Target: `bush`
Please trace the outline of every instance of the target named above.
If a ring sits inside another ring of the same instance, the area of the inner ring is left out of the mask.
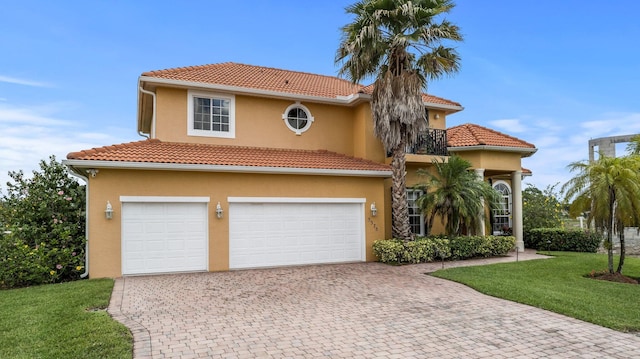
[[[559,251],[586,252],[594,253],[598,251],[599,246],[603,239],[603,236],[593,231],[587,231],[575,229],[569,230],[561,228],[539,228],[526,231],[524,237],[525,247],[538,250]]]
[[[55,161],[53,155],[48,163],[41,160],[39,172],[34,171],[32,178],[26,178],[21,171],[8,173],[12,181],[7,183],[7,190],[0,200],[0,269],[0,288],[8,288],[66,281],[78,279],[84,270],[85,228],[85,195],[84,188],[70,176],[65,166]]]
[[[453,260],[504,255],[515,246],[515,238],[508,236],[465,236],[449,238],[438,236],[431,236],[419,238],[413,241],[405,241],[398,239],[379,240],[374,242],[373,247],[374,254],[378,257],[379,261],[385,263],[418,263],[431,262],[435,260],[448,259]]]

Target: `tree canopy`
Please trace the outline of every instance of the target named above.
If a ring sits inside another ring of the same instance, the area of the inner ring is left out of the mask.
[[[457,72],[459,68],[459,57],[455,49],[442,45],[446,41],[461,41],[462,37],[458,27],[442,17],[455,6],[451,0],[362,0],[346,8],[347,13],[354,15],[355,20],[341,29],[342,37],[335,60],[340,66],[339,74],[348,78],[355,83],[370,77],[374,78],[371,106],[375,134],[381,141],[386,151],[392,155],[392,230],[394,238],[411,239],[406,192],[405,150],[416,143],[419,134],[428,128],[422,92],[427,88],[427,81]]]

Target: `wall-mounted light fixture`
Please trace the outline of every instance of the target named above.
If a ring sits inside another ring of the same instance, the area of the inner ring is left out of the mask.
[[[216,215],[218,219],[219,219],[223,217],[223,210],[219,201],[216,206]]]
[[[371,213],[371,214],[373,217],[377,216],[377,208],[375,202],[373,202],[370,207]]]
[[[440,117],[440,115],[439,114],[435,114],[434,117],[435,119],[439,119]]]
[[[107,201],[107,203],[105,211],[105,218],[109,220],[113,218],[113,208],[109,201]]]
[[[87,173],[91,175],[91,177],[96,177],[96,176],[99,171],[98,169],[89,169],[85,171],[87,172]]]

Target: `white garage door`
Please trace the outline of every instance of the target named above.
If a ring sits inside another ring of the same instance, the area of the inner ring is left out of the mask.
[[[207,203],[174,203],[152,202],[129,202],[122,205],[122,275],[198,271],[207,270],[208,250]]]
[[[230,203],[229,209],[230,269],[325,263],[364,261],[364,227],[363,200],[356,203],[344,203],[338,199],[336,203],[266,203],[262,202]],[[239,199],[239,201],[251,201],[248,199]]]

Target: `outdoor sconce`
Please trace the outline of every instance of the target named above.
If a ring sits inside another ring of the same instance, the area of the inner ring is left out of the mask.
[[[216,206],[216,215],[218,219],[221,219],[223,216],[223,210],[220,204],[220,202],[218,202]]]
[[[377,209],[375,203],[376,202],[373,202],[370,207],[371,213],[371,214],[373,217],[377,216]]]
[[[113,208],[109,201],[107,201],[107,207],[106,205],[105,215],[106,219],[111,220],[113,217]]]

